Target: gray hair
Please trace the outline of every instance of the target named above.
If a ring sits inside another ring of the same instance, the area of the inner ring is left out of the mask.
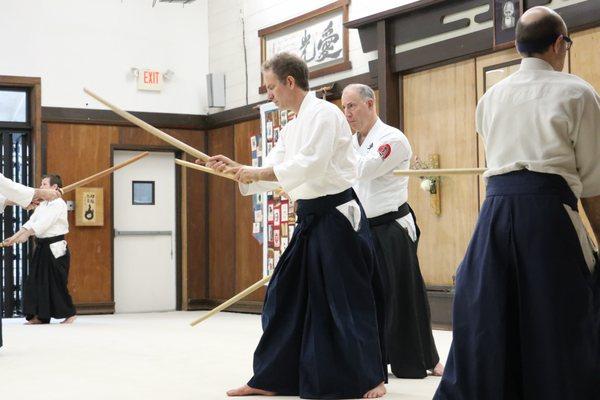
[[[371,87],[367,85],[361,84],[348,84],[344,89],[344,91],[351,90],[355,91],[361,98],[364,102],[365,101],[369,99],[375,100],[375,94]]]

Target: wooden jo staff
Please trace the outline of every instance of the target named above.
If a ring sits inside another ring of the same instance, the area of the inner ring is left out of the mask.
[[[74,190],[79,187],[108,175],[121,168],[133,163],[150,154],[149,152],[144,152],[125,161],[107,169],[90,176],[72,184],[66,186],[60,189],[60,190],[63,195]],[[0,248],[6,247],[3,240],[0,244]]]
[[[200,165],[186,161],[177,159],[175,159],[175,163],[184,167],[195,169],[201,171],[218,176],[219,176],[236,181],[233,175],[222,173],[205,166]]]
[[[484,168],[456,168],[454,169],[430,169],[398,170],[394,170],[394,175],[403,176],[433,176],[456,175],[467,175],[480,174],[484,173],[488,169]]]
[[[197,319],[190,323],[192,327],[207,319],[230,306],[245,297],[252,293],[270,281],[271,275],[265,277],[243,291],[208,312],[201,317]]]
[[[84,92],[109,108],[118,115],[164,141],[202,161],[207,161],[209,157],[208,155],[190,146],[183,142],[178,140],[173,137],[149,124],[128,112],[114,105],[96,94],[87,88],[83,88]]]
[[[142,158],[147,156],[151,153],[147,152],[143,152],[125,161],[107,169],[103,171],[97,173],[79,181],[72,184],[66,186],[61,189],[61,192],[64,194],[69,192],[88,183],[108,175],[119,169],[137,161]]]

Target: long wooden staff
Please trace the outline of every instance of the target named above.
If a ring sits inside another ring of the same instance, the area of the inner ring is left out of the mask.
[[[151,153],[147,152],[143,152],[125,161],[107,169],[103,171],[97,173],[79,181],[64,187],[62,189],[63,194],[74,190],[79,187],[103,177],[108,175],[119,169],[137,161],[142,158],[147,156]]]
[[[265,277],[243,291],[211,310],[196,320],[190,323],[192,327],[207,319],[221,311],[252,293],[270,281],[271,275]]]
[[[147,152],[143,152],[125,161],[107,169],[90,176],[72,184],[66,186],[61,189],[61,192],[64,194],[72,191],[79,187],[108,175],[119,169],[137,161],[142,158],[147,156],[151,153]],[[3,240],[0,244],[0,248],[7,247]]]
[[[394,170],[394,175],[403,176],[432,176],[455,175],[467,175],[480,174],[484,173],[488,169],[484,168],[457,168],[455,169],[425,169],[403,170]]]
[[[96,94],[87,88],[83,88],[84,92],[97,100],[125,119],[164,141],[202,161],[207,161],[209,157],[208,155],[178,140],[173,137],[149,124],[128,112],[114,105]]]
[[[184,167],[195,169],[201,171],[218,176],[219,176],[236,181],[233,175],[223,173],[216,171],[211,168],[182,160],[176,159],[175,158],[175,163]]]

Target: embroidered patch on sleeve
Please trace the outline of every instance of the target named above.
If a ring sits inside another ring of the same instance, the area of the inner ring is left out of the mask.
[[[384,160],[391,154],[391,148],[390,144],[383,144],[378,148],[378,152],[381,158]]]

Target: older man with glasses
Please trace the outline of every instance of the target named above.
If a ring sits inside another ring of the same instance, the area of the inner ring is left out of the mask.
[[[539,399],[582,400],[598,399],[600,391],[598,303],[599,299],[597,254],[578,213],[578,202],[580,198],[597,240],[600,236],[600,98],[591,85],[577,77],[563,72],[566,54],[572,43],[563,20],[557,13],[546,7],[534,7],[526,12],[517,23],[516,46],[523,59],[519,71],[494,86],[481,99],[476,110],[476,127],[485,145],[488,170],[484,176],[487,181],[487,193],[473,237],[457,273],[453,320],[453,342],[442,380],[434,399],[473,400]]]

